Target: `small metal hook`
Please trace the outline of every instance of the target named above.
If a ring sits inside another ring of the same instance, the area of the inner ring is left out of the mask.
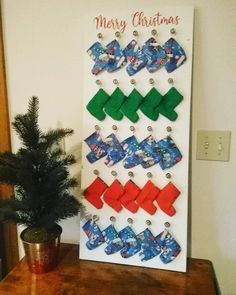
[[[135,127],[133,126],[131,126],[129,127],[130,131],[135,132]]]
[[[172,127],[171,126],[167,126],[166,128],[167,132],[170,132],[168,133],[172,132]]]
[[[133,223],[133,219],[132,218],[128,218],[127,221],[131,226]]]
[[[117,176],[117,172],[114,170],[112,170],[111,173],[112,176],[116,177]]]
[[[128,174],[129,177],[134,177],[134,173],[131,171],[129,171]]]
[[[116,125],[112,125],[112,129],[115,131],[117,131],[118,127]]]
[[[118,38],[122,37],[121,36],[120,32],[118,31],[115,32],[115,37]]]
[[[158,35],[157,32],[156,28],[155,30],[154,28],[151,32],[151,33],[154,37]]]
[[[95,170],[94,168],[93,173],[98,176],[99,174],[99,172],[96,168]]]
[[[152,126],[148,126],[147,129],[149,132],[152,132],[153,130]]]
[[[152,174],[153,173],[149,172],[146,174],[148,178],[152,178]]]
[[[98,39],[101,39],[99,40],[103,39],[103,37],[102,33],[98,33],[97,35]]]
[[[146,222],[145,222],[147,226],[150,226],[152,224],[150,220],[146,220]]]
[[[162,240],[160,241],[164,241],[169,232],[170,223],[168,222],[166,222],[164,223],[165,229],[162,234],[160,239]]]
[[[166,175],[165,175],[167,179],[170,179],[172,177],[171,173],[166,173]]]
[[[95,81],[98,86],[101,87],[102,84],[100,80],[98,79]]]
[[[135,30],[134,32],[133,30],[133,35],[134,37],[138,37],[138,35],[139,35],[137,30]]]
[[[116,222],[116,218],[113,216],[112,217],[111,215],[110,220],[113,224]]]
[[[153,85],[155,84],[155,80],[152,78],[150,78],[149,81],[150,84]]]
[[[94,127],[96,131],[99,131],[100,129],[99,125],[95,125]]]
[[[135,79],[131,79],[130,82],[133,86],[137,83],[136,82]]]
[[[169,84],[173,84],[174,82],[173,78],[168,78],[168,82]]]
[[[93,221],[95,222],[99,220],[99,216],[97,215],[93,215],[92,218]]]
[[[169,222],[165,222],[164,225],[166,229],[170,228],[170,226],[171,226]]]
[[[119,83],[120,82],[116,79],[113,79],[113,84],[118,85]]]
[[[175,28],[171,28],[170,33],[172,34],[176,34],[176,29]]]

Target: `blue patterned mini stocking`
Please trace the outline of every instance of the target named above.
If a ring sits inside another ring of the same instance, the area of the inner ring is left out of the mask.
[[[124,244],[124,248],[122,249],[120,253],[123,258],[127,258],[131,257],[141,250],[141,245],[134,232],[130,226],[128,226],[119,232],[119,236],[120,236]]]
[[[160,256],[161,261],[166,264],[172,261],[178,256],[181,251],[181,247],[169,232],[169,231],[165,229],[164,231],[159,234],[156,238],[157,243],[161,246],[161,250],[162,252]]]
[[[113,72],[119,69],[126,64],[126,58],[120,45],[118,41],[116,40],[112,40],[106,47],[106,52],[108,55],[109,59],[107,67],[107,71],[109,72]]]
[[[107,156],[105,162],[105,164],[109,167],[110,167],[115,164],[121,160],[125,157],[125,152],[123,149],[121,144],[118,140],[114,133],[113,133],[106,137],[105,142],[108,148],[107,149]]]
[[[162,156],[159,163],[162,169],[170,168],[180,161],[181,161],[182,157],[182,155],[180,151],[176,145],[173,140],[170,136],[167,136],[167,137],[159,141],[158,141],[156,146],[159,151],[161,152]]]
[[[187,58],[184,50],[183,49],[174,38],[170,38],[168,41],[167,40],[163,46],[163,47],[169,59],[169,60],[165,65],[165,67],[168,73],[172,72],[182,65],[186,60]]]
[[[91,219],[84,224],[82,228],[87,236],[89,240],[86,243],[87,248],[90,250],[92,250],[96,248],[102,244],[105,240],[100,229],[96,223],[96,222]]]
[[[153,136],[151,135],[150,135],[141,142],[139,144],[141,148],[144,152],[144,157],[141,163],[142,167],[144,168],[148,168],[154,165],[159,162],[162,158],[162,154],[158,148],[157,149],[157,144]]]
[[[130,63],[127,67],[126,69],[127,73],[131,76],[135,74],[143,68],[145,67],[148,61],[148,60],[142,49],[138,45],[136,40],[132,40],[126,47],[124,50],[124,53],[127,59]]]
[[[90,148],[92,152],[91,152],[86,156],[87,160],[91,163],[93,163],[106,155],[107,155],[107,151],[108,147],[104,141],[102,139],[99,133],[95,131],[95,132],[91,134],[91,135],[84,140],[88,145]]]
[[[106,47],[105,49],[100,42],[96,42],[86,51],[95,63],[92,69],[92,74],[97,75],[104,70],[106,70],[108,65],[109,60],[109,56],[106,51]]]
[[[124,245],[119,235],[112,224],[102,231],[102,233],[105,239],[105,241],[108,245],[104,250],[107,255],[110,255],[115,253],[121,250],[124,246]]]
[[[161,249],[152,233],[151,232],[147,227],[144,231],[137,235],[137,237],[140,241],[141,245],[141,251],[139,254],[141,261],[145,261],[149,260],[153,258],[161,253]]]
[[[121,142],[122,147],[125,150],[126,156],[123,162],[123,164],[124,168],[129,169],[134,167],[142,163],[144,155],[144,153],[141,148],[135,136],[133,135]],[[143,157],[140,156],[143,155]]]
[[[146,66],[147,70],[151,73],[153,73],[161,67],[167,60],[167,56],[164,49],[159,45],[155,39],[155,38],[152,37],[146,41],[143,47],[143,51],[146,56],[147,56],[148,60],[148,62]]]

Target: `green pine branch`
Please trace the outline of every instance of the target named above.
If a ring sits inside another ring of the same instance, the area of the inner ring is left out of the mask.
[[[64,138],[73,134],[73,130],[60,128],[44,132],[39,128],[38,119],[39,101],[37,97],[32,97],[29,102],[27,114],[18,114],[12,124],[14,129],[21,141],[22,146],[16,153],[8,152],[0,153],[0,183],[10,184],[15,186],[15,194],[12,198],[7,199],[0,203],[0,220],[11,221],[28,226],[42,227],[51,227],[56,223],[66,218],[71,217],[77,214],[80,208],[80,204],[71,193],[71,190],[77,186],[76,178],[70,177],[69,167],[75,163],[75,159],[73,155],[64,155],[58,144]]]

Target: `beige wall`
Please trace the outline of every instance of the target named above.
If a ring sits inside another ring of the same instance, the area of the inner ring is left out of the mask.
[[[221,289],[223,295],[236,295],[236,221],[235,217],[236,201],[236,183],[235,176],[236,160],[235,156],[236,148],[235,136],[236,126],[236,14],[236,0],[162,0],[158,1],[150,0],[119,0],[120,7],[130,6],[135,7],[139,5],[151,5],[158,10],[158,5],[195,5],[195,33],[193,79],[192,114],[191,198],[191,214],[190,218],[191,228],[190,244],[192,257],[198,257],[212,260]],[[80,14],[85,13],[84,9],[96,4],[113,5],[113,2],[106,0],[101,1],[61,0],[2,0],[2,6],[6,56],[6,63],[11,119],[16,113],[25,111],[28,98],[34,94],[40,97],[40,123],[44,128],[60,126],[74,128],[75,133],[74,137],[66,142],[67,150],[75,152],[78,156],[78,147],[81,140],[81,122],[80,117],[81,111],[80,90],[82,86],[81,82],[80,37],[83,31],[80,21]],[[197,161],[195,156],[196,152],[196,134],[198,129],[226,129],[232,131],[230,162],[219,162]],[[78,242],[77,218],[64,222],[64,240]],[[17,148],[18,144],[17,140],[13,134],[13,148]],[[71,173],[79,174],[79,170],[77,165]]]

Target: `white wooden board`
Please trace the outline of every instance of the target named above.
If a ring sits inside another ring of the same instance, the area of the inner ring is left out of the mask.
[[[137,7],[132,10],[121,10],[110,7],[99,8],[94,1],[94,7],[85,12],[84,19],[85,32],[83,38],[84,49],[83,64],[81,68],[82,78],[84,82],[83,97],[83,118],[83,139],[87,138],[94,130],[94,125],[99,125],[101,129],[101,134],[104,138],[112,132],[112,124],[118,127],[117,136],[120,142],[132,134],[128,127],[132,125],[136,128],[135,134],[140,141],[148,136],[147,126],[153,126],[153,135],[157,140],[164,138],[167,134],[166,127],[171,126],[173,130],[171,135],[183,155],[183,160],[171,168],[163,171],[158,164],[148,169],[144,169],[140,166],[133,168],[134,176],[133,181],[142,188],[148,179],[146,173],[150,171],[153,175],[152,181],[160,188],[164,187],[169,181],[165,175],[169,171],[172,175],[172,181],[182,193],[174,203],[177,213],[171,218],[159,209],[152,217],[141,208],[135,215],[124,209],[118,214],[106,204],[99,211],[84,199],[83,203],[92,215],[97,214],[100,219],[98,223],[101,229],[105,229],[110,224],[109,217],[114,215],[117,220],[115,226],[118,231],[127,226],[127,218],[131,217],[134,221],[133,228],[137,234],[146,228],[145,222],[148,218],[152,223],[150,228],[154,235],[159,234],[164,228],[164,222],[169,221],[171,225],[170,231],[181,246],[182,250],[178,257],[169,264],[163,264],[158,257],[142,263],[137,254],[130,258],[125,259],[118,253],[109,256],[104,252],[105,244],[94,250],[88,250],[85,244],[88,239],[82,229],[83,222],[81,220],[80,247],[80,258],[83,259],[147,267],[180,271],[186,271],[187,239],[188,194],[189,176],[189,139],[191,95],[192,57],[193,29],[193,7],[144,7]],[[133,38],[132,32],[136,29],[139,33],[138,43],[143,44],[151,35],[151,30],[155,28],[158,32],[157,40],[161,45],[171,37],[170,28],[176,28],[177,33],[174,37],[182,46],[187,56],[187,62],[169,75],[163,67],[151,75],[145,68],[132,77],[128,76],[125,67],[113,73],[104,72],[94,77],[90,72],[94,63],[86,51],[97,39],[97,35],[100,31],[104,37],[102,41],[104,45],[115,39],[115,31],[122,31],[122,35],[119,41],[123,49]],[[174,85],[185,98],[177,108],[178,118],[174,123],[160,115],[156,123],[150,120],[138,111],[140,120],[134,124],[124,117],[121,121],[114,121],[108,115],[102,123],[88,113],[86,109],[87,104],[97,91],[96,79],[101,79],[102,87],[110,95],[115,88],[112,79],[118,79],[121,90],[127,95],[131,92],[133,87],[130,83],[131,78],[136,79],[136,88],[143,96],[150,90],[151,86],[148,82],[150,78],[154,78],[156,87],[160,93],[165,94],[171,86],[167,79],[171,77],[174,81]],[[113,169],[118,173],[117,179],[124,185],[129,178],[128,170],[122,167],[122,161],[109,168],[104,163],[105,157],[91,165],[85,157],[90,151],[89,147],[83,141],[82,158],[82,190],[89,186],[95,178],[92,170],[96,169],[100,171],[100,176],[109,186],[115,178],[110,174]],[[96,18],[101,16],[106,17],[106,21],[113,19],[116,25],[112,28],[104,28],[105,22],[102,23],[102,27],[97,26]],[[167,24],[157,24],[163,17],[167,17],[173,23]],[[152,26],[140,25],[142,20],[145,25],[145,18],[152,21]]]

